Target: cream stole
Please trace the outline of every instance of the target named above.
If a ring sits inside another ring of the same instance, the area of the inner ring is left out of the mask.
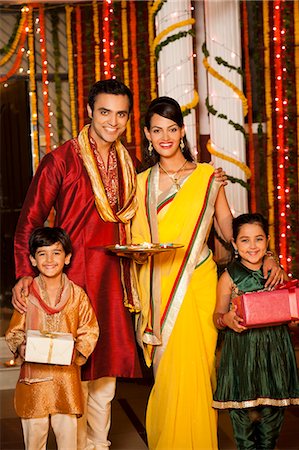
[[[209,252],[205,242],[210,229],[214,212],[214,206],[220,185],[215,180],[213,174],[214,170],[209,164],[199,164],[177,193],[169,193],[160,205],[158,202],[159,171],[157,166],[138,176],[138,192],[137,196],[140,208],[133,223],[133,234],[134,242],[141,237],[143,228],[143,239],[154,242],[171,242],[185,245],[182,249],[178,249],[170,253],[164,253],[152,257],[147,265],[141,266],[139,276],[141,296],[141,313],[137,328],[137,338],[144,351],[145,359],[149,366],[153,359],[156,367],[166,347],[193,273],[197,265],[207,257]],[[164,209],[167,204],[167,210],[164,215]]]

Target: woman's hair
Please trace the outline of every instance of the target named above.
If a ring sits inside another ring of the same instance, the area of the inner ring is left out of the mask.
[[[32,257],[35,257],[36,252],[39,247],[50,246],[58,242],[60,242],[64,250],[66,255],[70,254],[72,251],[72,247],[70,238],[68,234],[62,228],[58,227],[41,227],[34,230],[30,237],[29,242],[29,250]]]
[[[162,96],[157,98],[151,102],[146,113],[145,118],[145,126],[149,131],[151,124],[151,120],[154,114],[157,114],[165,118],[169,119],[173,121],[181,128],[183,127],[184,123],[181,108],[177,101],[172,98],[166,96]],[[153,148],[152,155],[149,155],[148,148],[149,143],[145,137],[144,142],[143,154],[144,168],[153,166],[159,161],[160,155]],[[185,135],[183,138],[184,145],[185,145],[183,153],[184,157],[189,161],[195,161],[191,153],[189,145]]]
[[[232,225],[233,227],[233,237],[236,242],[236,240],[239,234],[241,227],[246,224],[256,224],[260,225],[263,230],[267,238],[268,234],[269,228],[267,219],[261,214],[259,213],[245,213],[247,214],[242,214],[233,219]]]

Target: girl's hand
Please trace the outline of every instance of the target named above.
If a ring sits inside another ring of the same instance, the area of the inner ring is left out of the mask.
[[[242,319],[236,313],[236,306],[234,305],[232,309],[228,312],[224,314],[222,319],[225,325],[227,326],[236,332],[240,333],[247,329],[247,328],[241,325]]]

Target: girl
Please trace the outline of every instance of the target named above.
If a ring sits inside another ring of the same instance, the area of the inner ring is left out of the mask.
[[[214,395],[213,408],[229,410],[238,449],[274,449],[282,425],[284,414],[284,407],[291,404],[299,404],[299,384],[295,357],[287,325],[274,326],[252,329],[246,329],[242,324],[242,320],[237,314],[236,308],[230,309],[230,303],[232,298],[243,293],[263,290],[265,286],[265,280],[262,273],[263,261],[269,240],[268,231],[268,223],[261,214],[242,214],[233,220],[233,239],[232,243],[237,257],[220,277],[217,288],[217,300],[214,316],[215,326],[219,329],[226,329],[219,368],[217,389]],[[285,281],[288,277],[284,272]]]

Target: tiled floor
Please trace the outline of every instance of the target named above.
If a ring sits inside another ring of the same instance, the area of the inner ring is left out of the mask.
[[[146,450],[144,422],[145,407],[150,389],[150,383],[130,382],[119,381],[117,387],[117,393],[112,405],[112,424],[110,436],[112,443],[111,450]],[[22,437],[21,425],[13,410],[13,390],[0,391],[1,410],[0,427],[1,437],[0,450],[20,450],[24,449]],[[299,407],[292,407],[287,409],[285,420],[278,444],[278,450],[298,450],[299,446]],[[231,426],[229,418],[226,412],[221,412],[219,418],[219,450],[235,450],[235,446],[233,442]],[[55,440],[52,433],[50,432],[48,450],[52,450],[56,449]]]

